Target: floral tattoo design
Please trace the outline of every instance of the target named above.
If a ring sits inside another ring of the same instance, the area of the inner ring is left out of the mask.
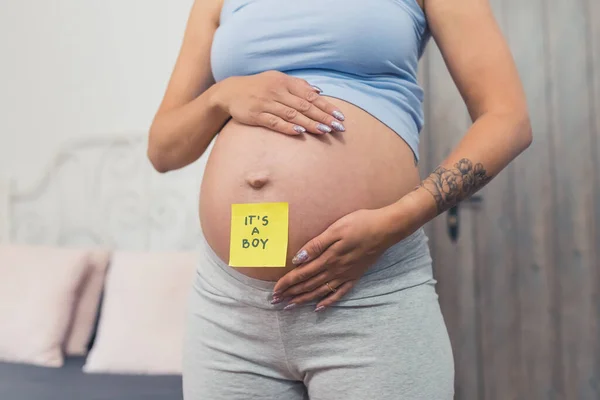
[[[474,164],[469,159],[463,158],[450,169],[439,166],[419,185],[427,190],[434,197],[439,214],[454,206],[459,202],[469,197],[487,184],[493,178],[489,176],[481,163]]]

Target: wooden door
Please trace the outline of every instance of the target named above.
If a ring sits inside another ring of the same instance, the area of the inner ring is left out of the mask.
[[[534,144],[481,192],[482,203],[459,205],[459,237],[453,242],[448,232],[448,214],[441,215],[427,226],[442,309],[452,339],[456,368],[456,399],[517,399],[600,400],[600,59],[600,2],[596,0],[490,0],[497,18],[513,52],[527,94],[534,133]],[[435,44],[431,43],[422,62],[420,78],[425,88],[426,127],[422,133],[421,168],[424,177],[448,154],[470,125],[467,112]]]

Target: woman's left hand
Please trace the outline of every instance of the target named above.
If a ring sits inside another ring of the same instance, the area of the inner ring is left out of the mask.
[[[290,309],[299,305],[322,297],[315,310],[320,311],[331,305],[348,293],[358,280],[387,248],[391,244],[389,235],[386,229],[386,224],[390,222],[381,208],[375,210],[358,210],[343,217],[334,223],[321,234],[310,241],[298,252],[292,261],[295,264],[302,264],[282,277],[275,285],[272,304],[276,304],[287,300],[288,304],[285,309]]]

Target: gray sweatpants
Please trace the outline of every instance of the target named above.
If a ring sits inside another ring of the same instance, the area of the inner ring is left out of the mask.
[[[421,230],[387,250],[340,302],[320,313],[314,313],[315,302],[287,311],[281,310],[286,304],[270,305],[274,283],[250,278],[229,267],[217,257],[204,240],[202,251],[203,259],[198,267],[190,299],[187,329],[184,350],[183,383],[185,400],[304,400],[445,400],[453,398],[454,370],[452,352],[446,328],[440,310],[433,277],[426,234]]]

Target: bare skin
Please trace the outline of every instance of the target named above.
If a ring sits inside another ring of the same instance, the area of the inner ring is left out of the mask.
[[[283,202],[289,202],[289,238],[287,267],[283,268],[235,268],[241,272],[256,279],[276,281],[295,267],[291,260],[295,253],[308,241],[322,232],[342,216],[363,208],[377,209],[391,204],[414,188],[420,182],[412,151],[395,133],[365,112],[336,99],[327,99],[342,110],[346,117],[344,122],[345,132],[316,135],[307,134],[296,136],[276,134],[270,129],[247,126],[234,121],[227,124],[217,138],[207,163],[201,190],[200,209],[202,228],[207,241],[221,259],[228,261],[230,240],[230,203]]]
[[[239,84],[240,78],[229,78],[214,85],[207,60],[221,5],[220,0],[197,0],[192,11],[181,52],[164,99],[151,129],[148,156],[158,170],[164,172],[189,164],[199,157],[219,130],[231,118],[217,139],[206,169],[201,198],[201,223],[209,244],[223,260],[228,261],[229,205],[234,202],[287,201],[291,204],[289,258],[297,252],[297,257],[282,269],[242,268],[241,272],[259,279],[276,280],[274,302],[288,300],[290,307],[319,298],[319,312],[343,297],[385,249],[406,237],[440,213],[479,190],[531,143],[531,132],[525,99],[512,57],[495,21],[487,0],[425,0],[420,5],[425,8],[430,28],[454,80],[466,103],[474,123],[459,144],[431,175],[420,184],[412,153],[399,137],[367,113],[343,102],[314,94],[307,83],[271,74],[244,77],[246,84]],[[341,111],[345,116],[343,133],[324,134],[311,130],[299,135],[293,128],[294,124],[333,124],[333,111]],[[247,86],[273,88],[258,95],[243,91]]]

